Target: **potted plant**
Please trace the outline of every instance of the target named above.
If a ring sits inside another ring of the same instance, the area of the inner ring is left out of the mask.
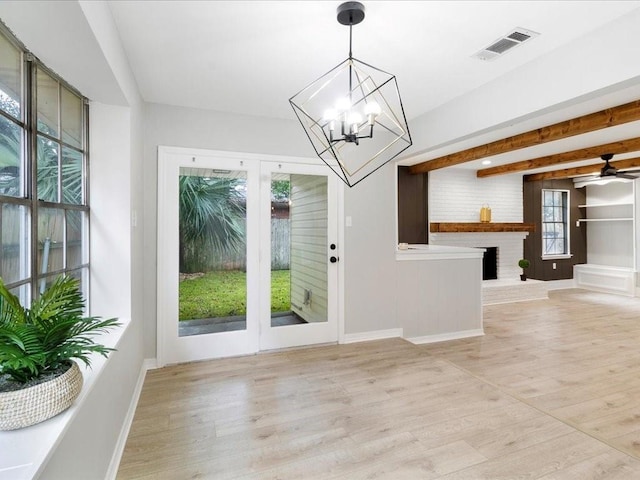
[[[518,266],[523,269],[523,273],[520,276],[520,277],[522,281],[526,281],[527,277],[526,276],[525,269],[527,269],[530,265],[530,261],[526,259],[520,259],[518,262]]]
[[[106,356],[113,350],[95,342],[95,336],[119,325],[116,318],[104,320],[98,317],[83,317],[84,302],[77,279],[61,276],[27,308],[23,307],[16,296],[10,293],[0,278],[0,430],[11,430],[21,428],[41,422],[69,408],[82,389],[82,375],[74,358],[90,366],[90,354],[95,353]]]

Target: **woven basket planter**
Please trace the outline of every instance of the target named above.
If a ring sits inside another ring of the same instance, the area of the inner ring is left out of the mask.
[[[0,430],[14,430],[36,424],[48,419],[62,412],[70,407],[81,391],[83,383],[82,374],[77,364],[72,361],[72,366],[63,374],[46,382],[16,391],[0,392]]]

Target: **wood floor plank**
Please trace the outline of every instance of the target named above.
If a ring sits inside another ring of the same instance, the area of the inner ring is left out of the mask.
[[[518,478],[551,480],[640,479],[640,358],[640,299],[578,290],[551,292],[549,299],[484,307],[485,336],[417,346],[400,339],[306,348],[173,366],[148,372],[117,476],[118,480],[183,479],[365,479],[512,480]]]

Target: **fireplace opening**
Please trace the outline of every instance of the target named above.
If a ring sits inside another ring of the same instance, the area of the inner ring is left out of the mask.
[[[498,247],[480,247],[485,249],[483,257],[483,280],[492,280],[497,279],[497,257]]]

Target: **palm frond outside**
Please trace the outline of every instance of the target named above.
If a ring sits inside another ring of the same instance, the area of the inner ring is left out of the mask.
[[[180,272],[186,271],[186,257],[196,255],[200,248],[209,248],[221,253],[231,253],[239,251],[244,245],[244,236],[245,198],[236,188],[239,184],[238,180],[221,178],[210,178],[195,176],[180,176],[179,187],[180,216],[179,220],[180,238]]]

